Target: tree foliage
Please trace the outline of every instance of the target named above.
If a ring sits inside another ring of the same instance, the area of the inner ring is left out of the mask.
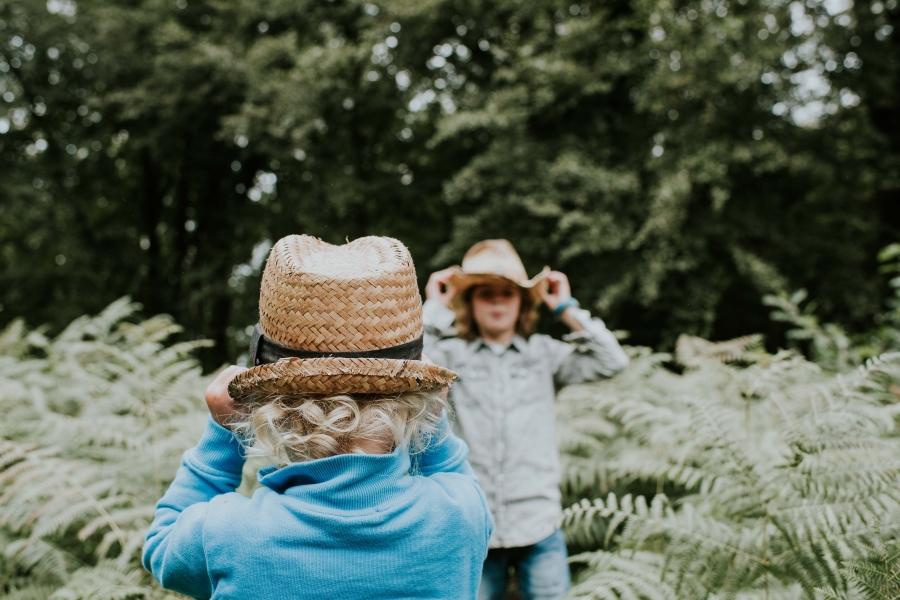
[[[246,342],[245,327],[255,321],[258,273],[270,241],[300,231],[334,242],[367,234],[394,235],[408,243],[421,270],[456,262],[470,242],[495,235],[512,239],[533,271],[548,263],[570,273],[579,298],[642,344],[671,347],[681,332],[715,340],[764,331],[773,345],[779,338],[756,299],[762,294],[804,288],[817,300],[819,315],[852,331],[868,329],[886,291],[871,256],[898,236],[897,173],[898,6],[896,0],[866,2],[755,0],[606,0],[602,2],[479,0],[281,2],[12,0],[0,3],[0,154],[4,175],[0,180],[0,321],[17,316],[59,330],[79,315],[95,312],[124,293],[141,300],[150,315],[168,311],[187,327],[186,339],[202,335],[217,342],[205,359],[208,368],[234,357]]]

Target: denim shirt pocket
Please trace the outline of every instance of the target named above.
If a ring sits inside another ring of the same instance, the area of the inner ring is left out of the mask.
[[[519,363],[511,367],[509,371],[512,389],[520,402],[524,403],[535,402],[547,395],[546,384],[544,380],[548,378],[546,367],[541,361],[532,360]]]
[[[458,373],[460,376],[460,381],[471,382],[474,384],[486,381],[490,375],[490,370],[487,366],[474,364],[476,365],[461,365],[458,368]]]
[[[455,403],[472,405],[484,403],[489,396],[490,378],[491,372],[488,366],[479,364],[462,364],[457,366],[456,371],[460,378],[451,388],[451,394]]]

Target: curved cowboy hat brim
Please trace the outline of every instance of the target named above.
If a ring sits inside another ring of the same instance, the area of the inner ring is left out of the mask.
[[[276,396],[354,394],[371,394],[386,395],[410,391],[439,389],[449,385],[459,377],[454,372],[422,360],[328,357],[305,359],[290,357],[275,362],[254,367],[237,375],[228,385],[229,395],[244,406],[261,403]]]
[[[544,282],[551,271],[550,267],[545,267],[542,271],[530,279],[524,281],[516,280],[501,274],[483,273],[465,273],[461,271],[456,273],[450,278],[450,282],[456,289],[458,294],[476,285],[484,285],[510,282],[523,289],[537,293],[537,286]]]

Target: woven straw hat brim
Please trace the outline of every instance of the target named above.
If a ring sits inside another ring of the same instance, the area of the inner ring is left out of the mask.
[[[250,405],[263,402],[275,395],[285,396],[298,395],[369,394],[386,395],[409,391],[438,389],[450,385],[459,377],[452,371],[424,361],[368,358],[352,358],[332,357],[305,359],[291,357],[252,368],[237,375],[230,383],[228,389],[231,397],[243,404]]]

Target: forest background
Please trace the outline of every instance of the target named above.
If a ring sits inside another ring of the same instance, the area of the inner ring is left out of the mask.
[[[140,549],[158,498],[171,480],[183,450],[195,443],[207,415],[201,396],[212,369],[241,358],[256,311],[259,276],[271,242],[290,233],[308,233],[334,243],[370,234],[400,237],[411,249],[423,284],[430,270],[458,262],[468,245],[485,237],[507,237],[517,246],[531,273],[546,264],[569,273],[577,298],[616,329],[627,330],[631,366],[613,379],[561,391],[557,405],[566,531],[576,583],[569,597],[634,600],[896,600],[900,595],[900,203],[900,53],[898,0],[375,0],[209,0],[0,0],[0,595],[12,600],[171,599],[140,566]],[[251,491],[254,467],[248,465],[243,493]]]
[[[395,236],[410,246],[423,282],[430,270],[458,262],[469,244],[487,237],[509,237],[532,272],[547,264],[570,274],[576,297],[618,329],[629,330],[632,343],[670,350],[681,332],[718,340],[761,331],[771,351],[784,343],[785,326],[769,320],[763,294],[806,288],[821,317],[854,332],[869,330],[891,292],[875,260],[879,249],[900,237],[900,53],[897,0],[590,0],[385,0],[381,1],[3,0],[0,14],[0,327],[18,317],[53,332],[127,294],[141,303],[147,316],[167,312],[186,328],[182,339],[210,338],[216,343],[201,356],[207,369],[235,360],[247,343],[247,327],[255,322],[259,274],[271,241],[292,233],[308,233],[335,243],[369,234]]]

